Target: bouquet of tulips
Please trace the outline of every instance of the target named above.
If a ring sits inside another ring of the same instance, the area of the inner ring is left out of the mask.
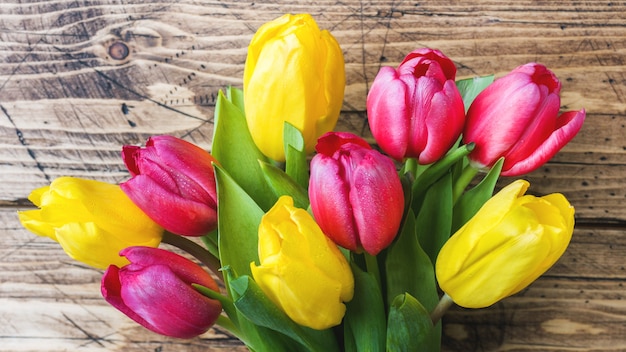
[[[64,176],[32,192],[29,199],[40,209],[18,212],[21,223],[29,230],[57,241],[72,258],[104,271],[101,288],[105,300],[144,327],[167,336],[192,339],[217,324],[237,337],[252,351],[439,351],[442,314],[453,304],[469,308],[483,308],[520,291],[549,269],[566,250],[574,228],[574,209],[563,195],[557,193],[539,197],[525,194],[530,183],[517,179],[493,195],[499,176],[521,176],[541,166],[577,134],[585,118],[585,110],[559,113],[561,84],[553,73],[540,63],[528,63],[495,80],[493,76],[457,80],[455,63],[438,50],[423,48],[410,52],[397,68],[382,67],[367,96],[368,121],[378,149],[357,135],[334,131],[343,100],[345,84],[344,62],[340,46],[328,31],[320,30],[310,14],[286,15],[263,25],[251,40],[241,89],[229,88],[217,98],[211,153],[186,141],[167,135],[150,137],[144,147],[125,145],[121,153],[131,177],[119,185]],[[180,248],[174,251],[157,247],[163,242]]]

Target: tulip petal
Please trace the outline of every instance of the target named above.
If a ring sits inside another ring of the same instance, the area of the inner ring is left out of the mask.
[[[284,16],[261,27],[254,36],[248,48],[248,56],[244,70],[244,99],[246,115],[249,129],[255,143],[264,154],[277,161],[285,161],[283,141],[283,123],[288,122],[300,130],[304,138],[307,153],[312,152],[316,139],[322,134],[332,129],[337,122],[345,88],[345,70],[342,52],[338,44],[327,31],[321,31],[311,16],[306,14]]]
[[[145,320],[146,327],[163,335],[181,338],[189,338],[197,336],[208,330],[214,323],[221,310],[220,306],[204,296],[188,285],[179,280],[166,265],[153,265],[138,272],[129,272],[122,268],[120,276],[121,290],[121,297],[125,305]]]
[[[569,243],[573,232],[574,210],[564,197],[556,194],[538,198],[524,193],[529,184],[525,181],[519,180],[504,188],[489,200],[485,204],[474,217],[448,240],[440,252],[436,264],[436,275],[440,286],[458,305],[469,308],[480,308],[489,306],[501,299],[521,291],[551,267],[561,256]]]
[[[309,191],[310,202],[312,211],[316,220],[325,234],[332,234],[333,241],[343,247],[352,250],[357,250],[359,243],[357,236],[357,229],[353,217],[352,206],[349,201],[350,185],[343,179],[341,169],[337,161],[331,158],[323,157],[323,154],[317,154],[311,162],[311,173]]]
[[[31,196],[41,209],[17,213],[24,227],[39,235],[49,237],[60,244],[70,257],[102,270],[112,263],[122,265],[128,262],[117,254],[121,249],[133,245],[141,245],[155,247],[160,243],[163,229],[155,223],[132,202],[119,186],[93,180],[87,180],[68,177],[61,177],[53,181],[50,186],[37,190]]]
[[[367,98],[368,122],[373,135],[379,145],[388,155],[397,160],[402,160],[408,148],[408,144],[409,134],[411,130],[409,126],[408,106],[405,102],[408,100],[406,83],[399,79],[394,69],[390,67],[382,67],[373,83]]]
[[[22,211],[18,212],[19,221],[25,228],[34,233],[41,236],[45,236],[57,241],[55,230],[55,226],[49,222],[45,221],[42,217],[42,212],[39,210],[31,210],[27,211]]]
[[[264,293],[293,320],[299,324],[315,329],[325,329],[339,324],[345,312],[345,306],[342,302],[352,299],[354,288],[354,280],[347,261],[335,244],[326,237],[310,214],[303,209],[295,208],[291,197],[283,196],[263,218],[259,230],[259,253],[260,265],[250,264],[250,269],[255,280]]]
[[[56,237],[60,245],[69,256],[74,259],[99,269],[104,269],[111,264],[122,266],[128,263],[126,259],[117,255],[121,250],[127,246],[135,244],[157,246],[161,239],[154,239],[145,243],[139,243],[127,241],[112,241],[106,240],[115,237],[104,231],[93,223],[68,223],[61,227],[56,229]]]
[[[218,288],[212,278],[197,265],[184,257],[161,249],[141,247],[129,247],[122,252],[132,263],[119,269],[111,265],[104,274],[101,285],[101,291],[106,301],[143,326],[157,333],[178,338],[191,338],[206,332],[210,326],[214,324],[221,311],[221,304],[204,296],[192,287],[190,283],[198,283],[211,288]],[[191,278],[191,282],[184,281]]]
[[[586,116],[585,109],[578,111],[572,111],[564,113],[557,119],[557,127],[555,131],[525,159],[518,161],[508,169],[503,169],[502,176],[516,176],[528,173],[535,170],[552,158],[559,150],[575,137],[581,128]]]
[[[154,179],[144,175],[139,175],[119,185],[136,204],[142,204],[144,212],[152,219],[159,224],[173,233],[190,236],[201,236],[214,229],[217,223],[217,213],[216,209],[206,204],[187,199],[163,189]]]
[[[478,95],[471,105],[468,111],[463,140],[466,144],[472,142],[476,143],[475,149],[470,155],[471,160],[484,166],[489,166],[507,152],[520,138],[529,123],[535,118],[533,114],[534,108],[541,100],[538,87],[531,83],[528,76],[519,74],[512,74],[496,80]]]
[[[285,262],[270,263],[271,265],[252,266],[251,270],[256,281],[264,292],[275,292],[270,297],[289,317],[297,323],[318,330],[326,329],[338,325],[344,316],[346,308],[339,295],[342,289],[342,283],[328,277],[320,271],[313,268],[305,263],[289,261],[289,263]]]
[[[453,80],[451,80],[445,82],[441,90],[433,94],[430,103],[430,110],[423,113],[428,117],[423,120],[425,127],[420,128],[427,133],[423,136],[425,143],[419,154],[419,164],[430,164],[440,159],[452,146],[457,140],[462,131],[465,118],[464,106],[462,102],[462,98]],[[412,139],[418,139],[414,135]]]
[[[114,265],[110,265],[102,277],[101,286],[101,293],[106,301],[114,307],[144,327],[148,327],[149,323],[126,305],[122,299],[121,290],[121,286],[119,274],[119,268]]]
[[[374,151],[365,155],[353,172],[349,197],[352,210],[357,229],[360,244],[367,253],[375,255],[385,248],[394,240],[400,224],[404,208],[403,193],[398,179],[388,176],[395,174],[395,166],[391,160]],[[382,193],[386,197],[381,197]]]
[[[161,265],[166,264],[175,275],[181,280],[187,284],[191,285],[193,283],[201,285],[215,291],[219,290],[217,283],[198,265],[193,264],[190,260],[177,254],[164,250],[141,246],[134,246],[123,249],[119,255],[126,257],[131,263],[128,267],[131,271],[138,267],[147,267],[153,265]]]

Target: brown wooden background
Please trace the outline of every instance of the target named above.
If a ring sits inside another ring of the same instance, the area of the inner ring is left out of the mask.
[[[626,1],[273,1],[269,2],[190,0],[1,0],[0,5],[0,273],[0,351],[230,351],[237,343],[217,329],[193,340],[173,340],[149,333],[107,305],[98,294],[101,273],[69,259],[54,242],[25,232],[16,220],[16,210],[28,208],[27,193],[61,175],[71,175],[119,183],[128,176],[119,156],[121,144],[141,143],[151,134],[174,134],[209,148],[215,95],[226,85],[240,86],[246,47],[254,31],[265,22],[286,13],[309,12],[337,37],[345,54],[348,84],[339,129],[355,131],[369,137],[364,111],[366,92],[381,65],[395,65],[410,51],[423,45],[440,49],[456,62],[460,77],[504,73],[525,62],[538,61],[553,69],[563,82],[562,109],[587,109],[589,115],[581,133],[545,167],[528,176],[533,194],[564,192],[577,209],[577,229],[569,249],[557,265],[528,289],[485,310],[453,309],[445,318],[445,351],[626,351],[626,223],[626,212],[622,206],[626,198]],[[119,42],[129,47],[128,57],[122,58]]]

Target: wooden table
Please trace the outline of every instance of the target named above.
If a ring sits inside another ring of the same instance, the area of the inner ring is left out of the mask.
[[[152,134],[171,134],[210,148],[214,102],[218,90],[230,85],[240,87],[247,45],[257,27],[284,13],[309,12],[337,37],[344,52],[347,70],[347,88],[339,130],[357,131],[370,139],[364,109],[367,90],[381,65],[396,65],[410,50],[426,46],[440,49],[457,63],[459,77],[504,73],[531,60],[544,63],[562,79],[562,109],[586,108],[589,114],[580,134],[544,167],[528,176],[533,194],[563,192],[576,208],[577,226],[569,249],[556,266],[526,290],[487,309],[474,310],[454,309],[444,318],[445,351],[626,351],[626,334],[626,212],[622,206],[626,196],[626,4],[622,1],[320,1],[274,0],[270,3],[246,1],[164,0],[19,1],[3,0],[0,6],[0,219],[0,351],[232,351],[238,343],[218,329],[190,341],[164,338],[142,329],[102,300],[99,292],[100,272],[68,259],[56,243],[25,231],[17,221],[16,210],[29,208],[28,192],[64,174],[116,183],[128,177],[119,155],[121,144],[142,144]]]

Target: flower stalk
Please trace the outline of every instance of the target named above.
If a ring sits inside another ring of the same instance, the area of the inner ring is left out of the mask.
[[[449,295],[444,293],[444,294],[440,299],[437,305],[430,314],[433,325],[436,325],[447,311],[454,303],[453,299]]]
[[[224,280],[222,272],[220,271],[221,265],[219,259],[214,256],[208,251],[201,246],[185,237],[173,234],[166,231],[163,236],[162,242],[169,244],[182,250],[188,253],[200,261],[204,265],[223,282]]]

